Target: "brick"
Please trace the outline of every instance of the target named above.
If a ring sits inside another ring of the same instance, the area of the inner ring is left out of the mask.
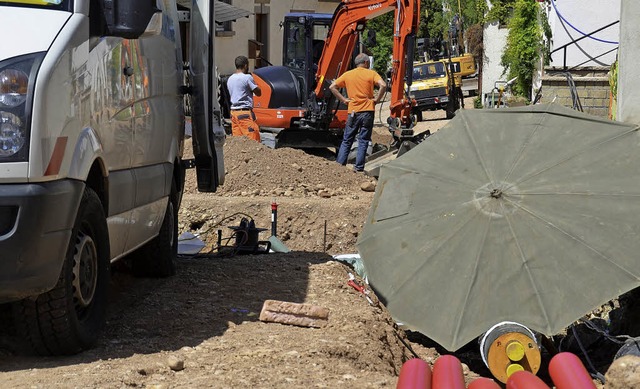
[[[588,108],[590,109],[585,109],[585,113],[586,112],[592,115],[602,117],[608,117],[608,108]]]
[[[320,328],[325,326],[328,322],[329,310],[326,308],[309,304],[303,304],[273,300],[266,300],[263,305],[259,319],[264,322],[270,322],[307,327],[313,327]]]
[[[591,95],[591,97],[598,99],[608,99],[608,95],[609,95],[608,91],[600,89],[596,90],[592,90]]]

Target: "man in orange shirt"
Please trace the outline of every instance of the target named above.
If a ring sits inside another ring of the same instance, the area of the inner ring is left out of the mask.
[[[358,142],[354,171],[361,173],[364,169],[367,148],[371,138],[374,119],[375,105],[381,102],[386,89],[386,84],[377,72],[369,69],[370,60],[368,55],[361,53],[356,56],[354,61],[356,68],[346,72],[331,83],[329,88],[336,98],[348,106],[348,117],[343,138],[336,161],[342,165],[346,165],[348,156],[357,134]],[[348,98],[344,97],[338,90],[346,86]],[[377,95],[374,100],[374,88],[376,84],[379,88]]]

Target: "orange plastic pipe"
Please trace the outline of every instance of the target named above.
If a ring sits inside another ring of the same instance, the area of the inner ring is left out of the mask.
[[[509,389],[549,389],[549,387],[539,378],[533,374],[527,371],[517,371],[508,378],[506,388]]]
[[[563,352],[554,356],[551,360],[549,366],[549,373],[557,389],[597,389],[591,377],[579,358],[574,354],[567,352]]]
[[[428,364],[421,359],[415,358],[407,361],[402,366],[396,388],[399,389],[431,389],[432,372]]]
[[[465,385],[462,366],[459,360],[455,357],[451,355],[445,355],[438,358],[434,364],[432,382],[432,389],[465,389]]]
[[[469,384],[468,389],[500,389],[500,387],[494,380],[487,378],[481,377],[476,379]]]

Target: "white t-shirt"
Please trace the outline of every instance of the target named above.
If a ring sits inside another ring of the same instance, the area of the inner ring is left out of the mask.
[[[229,77],[227,81],[227,87],[230,93],[231,109],[251,109],[253,106],[253,90],[258,87],[255,83],[252,76],[249,74],[239,73],[235,73]]]

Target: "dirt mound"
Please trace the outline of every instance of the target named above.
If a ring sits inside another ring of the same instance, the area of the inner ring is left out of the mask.
[[[287,148],[273,149],[244,137],[227,137],[224,150],[226,177],[224,185],[218,189],[218,194],[224,196],[310,197],[309,196],[329,197],[361,193],[361,184],[373,180],[361,174],[353,172],[351,168],[341,166],[332,159],[328,150],[321,156],[314,155],[298,149]],[[187,176],[185,193],[197,193],[195,171],[190,170]],[[190,153],[190,140],[185,150]]]

